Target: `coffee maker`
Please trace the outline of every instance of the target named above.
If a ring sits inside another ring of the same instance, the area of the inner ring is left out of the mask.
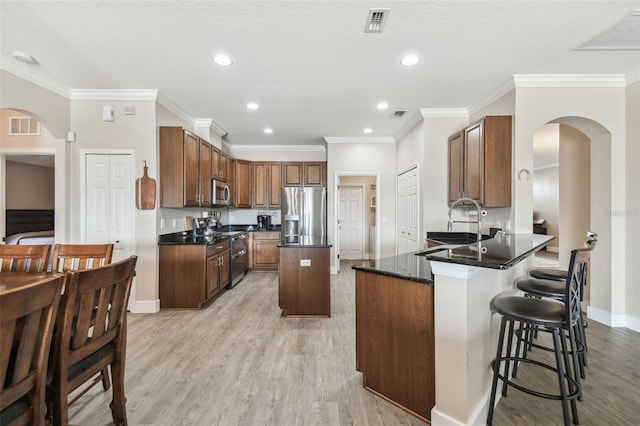
[[[257,215],[257,222],[258,226],[257,226],[259,230],[267,230],[271,228],[271,216],[269,215]]]

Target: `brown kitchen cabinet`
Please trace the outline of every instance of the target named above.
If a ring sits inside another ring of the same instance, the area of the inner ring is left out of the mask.
[[[326,186],[326,162],[285,162],[283,165],[283,186]]]
[[[481,205],[485,207],[511,207],[511,184],[512,116],[486,116],[450,137],[448,141],[448,155],[449,159],[448,180],[448,195],[450,204],[462,194],[474,199]]]
[[[251,240],[250,251],[250,263],[249,267],[256,269],[271,270],[278,269],[279,258],[278,245],[281,236],[279,232],[251,232],[250,235]]]
[[[227,240],[213,245],[159,245],[159,293],[161,309],[175,308],[192,309],[199,309],[225,288],[229,281],[229,251]]]
[[[326,162],[303,162],[303,186],[326,186]]]
[[[235,160],[235,172],[233,182],[233,190],[235,195],[234,200],[235,201],[233,205],[238,208],[252,208],[252,162],[243,160]]]
[[[211,145],[194,134],[180,127],[164,127],[160,128],[160,207],[168,207],[172,208],[210,206],[211,202]]]
[[[221,151],[216,148],[213,148],[212,155],[212,177],[217,180],[225,182],[228,182],[229,177],[228,168],[228,155]]]
[[[280,207],[280,202],[282,182],[282,162],[253,162],[253,208],[271,209]]]
[[[330,317],[330,247],[303,247],[285,246],[279,248],[280,256],[279,281],[279,305],[282,310],[282,315],[286,317]]]

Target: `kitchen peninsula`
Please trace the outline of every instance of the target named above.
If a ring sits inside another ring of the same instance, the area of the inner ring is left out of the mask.
[[[353,266],[356,271],[356,370],[363,372],[363,386],[369,390],[433,425],[461,425],[482,423],[486,417],[488,399],[491,383],[490,361],[494,358],[500,319],[492,313],[491,304],[496,295],[514,291],[514,279],[525,274],[532,261],[532,254],[544,247],[554,237],[532,234],[502,235],[477,243],[455,246],[444,245],[416,253],[406,253]]]

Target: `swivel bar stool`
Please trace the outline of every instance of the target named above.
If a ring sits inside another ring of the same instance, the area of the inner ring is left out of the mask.
[[[564,297],[565,304],[554,300],[515,296],[509,296],[496,299],[494,303],[494,310],[502,316],[496,358],[492,365],[494,371],[487,420],[487,425],[491,425],[493,416],[498,380],[503,381],[502,396],[506,398],[509,385],[534,396],[561,401],[564,425],[570,425],[569,405],[574,425],[579,423],[576,400],[580,394],[580,380],[577,370],[578,366],[575,330],[575,326],[579,319],[579,288],[585,269],[584,264],[588,261],[590,249],[577,249],[572,251]],[[516,321],[523,326],[537,326],[552,333],[555,358],[555,366],[521,356],[518,350],[513,355],[513,335]],[[525,384],[511,376],[511,364],[526,363],[553,371],[558,376],[559,394],[548,394],[526,387]],[[573,359],[573,369],[569,357],[570,353]],[[571,349],[567,351],[567,339]],[[502,354],[507,339],[505,354]],[[508,336],[504,335],[508,325]],[[504,363],[504,369],[501,374],[501,367]]]

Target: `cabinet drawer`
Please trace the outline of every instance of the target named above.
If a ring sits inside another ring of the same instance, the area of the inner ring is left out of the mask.
[[[208,245],[207,247],[207,251],[206,256],[209,257],[219,254],[223,252],[229,248],[229,242],[226,240],[214,244],[212,245]]]
[[[281,232],[254,232],[253,235],[253,239],[256,240],[280,240],[281,236]]]

